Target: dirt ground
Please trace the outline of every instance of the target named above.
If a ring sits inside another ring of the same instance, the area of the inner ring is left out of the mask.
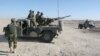
[[[28,39],[22,40],[23,39],[18,39],[18,44],[16,45],[18,45],[15,53],[14,54],[12,53],[7,52],[9,51],[9,50],[7,41],[3,34],[2,29],[3,27],[9,23],[11,22],[8,20],[1,20],[0,23],[0,56],[100,56],[100,33],[99,29],[100,31],[99,26],[100,22],[98,22],[97,21],[96,26],[98,26],[98,29],[91,30],[87,29],[86,30],[84,29],[78,29],[77,26],[79,22],[79,21],[70,20],[64,21],[63,22],[63,30],[61,34],[60,33],[59,37],[53,38],[55,39],[51,42],[53,43],[43,43],[37,40],[32,39]]]

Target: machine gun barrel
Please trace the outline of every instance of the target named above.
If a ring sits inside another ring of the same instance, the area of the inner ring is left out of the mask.
[[[44,23],[44,25],[48,25],[52,22],[56,21],[57,20],[63,19],[71,16],[72,15],[68,15],[68,16],[61,17],[53,18],[49,19],[51,18],[47,18],[47,19]]]
[[[66,18],[72,16],[70,15],[62,17],[53,18],[54,21],[57,20]]]

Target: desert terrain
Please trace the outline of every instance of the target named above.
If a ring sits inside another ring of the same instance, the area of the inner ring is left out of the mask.
[[[16,45],[18,45],[15,53],[9,53],[8,43],[6,38],[4,37],[3,28],[5,26],[9,23],[10,23],[10,20],[2,19],[0,19],[0,56],[100,56],[100,28],[99,30],[100,26],[100,22],[98,21],[99,22],[95,22],[95,24],[97,28],[98,29],[89,30],[91,29],[78,29],[78,26],[77,28],[79,21],[73,20],[63,20],[63,30],[61,34],[59,34],[59,36],[55,38],[54,39],[52,42],[53,43],[43,43],[37,40],[31,39],[26,40],[18,39],[18,44]]]

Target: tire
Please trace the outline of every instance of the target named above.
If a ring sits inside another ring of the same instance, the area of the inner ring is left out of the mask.
[[[54,34],[50,31],[45,31],[42,33],[42,37],[41,38],[43,42],[47,42],[48,43],[52,41],[54,37]]]
[[[84,28],[83,27],[83,24],[79,24],[78,27],[80,29]]]

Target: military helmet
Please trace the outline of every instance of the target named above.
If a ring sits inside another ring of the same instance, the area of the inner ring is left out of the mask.
[[[13,19],[12,17],[11,22],[15,22],[16,21],[14,17]]]
[[[37,13],[40,13],[38,10]]]
[[[34,11],[31,12],[34,13]]]
[[[42,11],[41,14],[42,15],[43,15]]]

